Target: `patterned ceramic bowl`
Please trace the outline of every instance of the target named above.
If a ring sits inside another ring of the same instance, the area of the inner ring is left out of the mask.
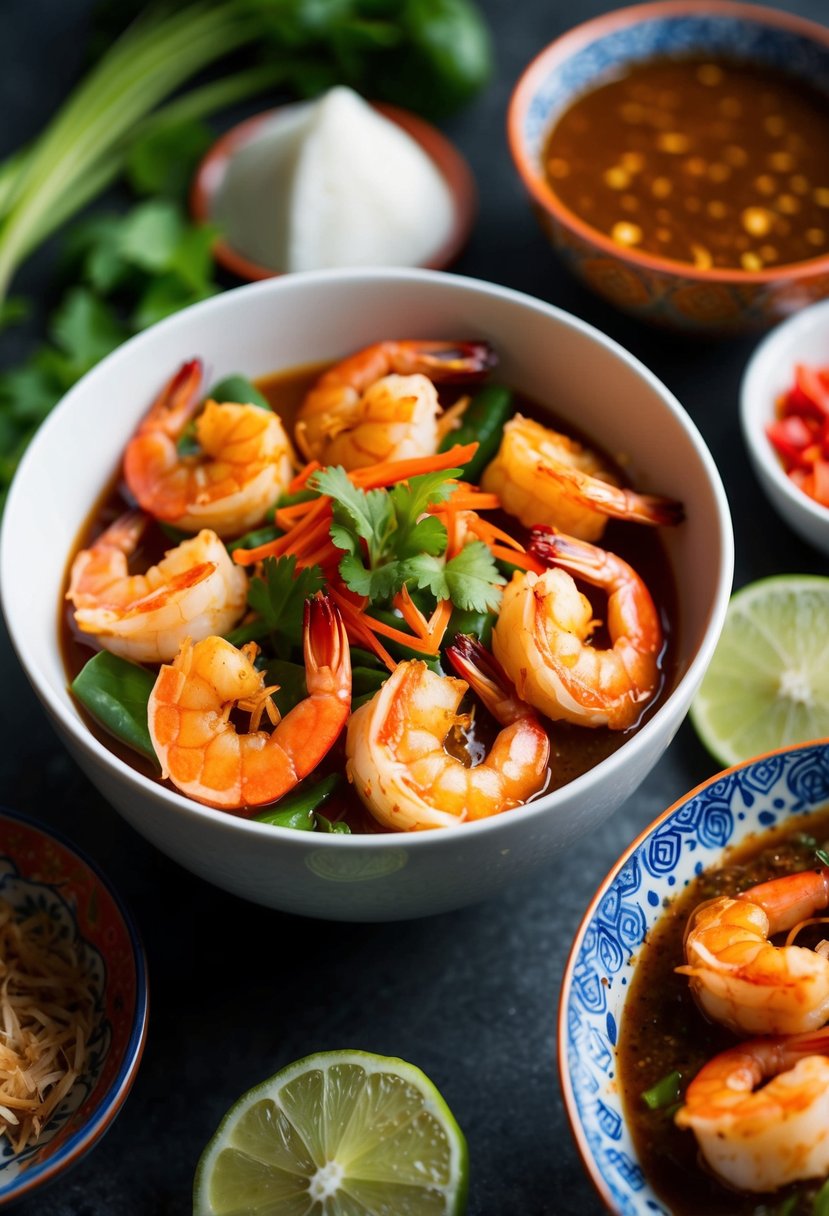
[[[702,270],[683,263],[624,248],[571,212],[558,198],[543,175],[542,158],[546,137],[559,114],[580,94],[623,69],[657,57],[705,54],[734,58],[791,73],[829,94],[829,29],[774,9],[724,0],[668,0],[620,9],[577,26],[547,46],[525,70],[514,91],[509,109],[508,132],[513,159],[534,203],[540,222],[568,266],[592,288],[615,305],[643,319],[681,329],[726,333],[765,327],[829,293],[829,255],[754,273],[721,269]]]
[[[88,1068],[59,1106],[36,1144],[14,1155],[5,1137],[0,1142],[0,1207],[13,1202],[51,1180],[80,1159],[107,1130],[120,1109],[133,1083],[143,1050],[147,1023],[146,967],[143,948],[129,916],[97,867],[52,829],[4,809],[0,813],[0,897],[24,913],[42,909],[77,943],[79,955],[91,975],[97,1000],[98,1026],[91,1040]]]
[[[668,1210],[651,1187],[637,1159],[616,1080],[616,1048],[625,1000],[642,944],[662,914],[664,901],[682,889],[700,872],[720,860],[724,850],[792,815],[824,811],[829,803],[829,742],[814,742],[762,756],[715,775],[669,808],[629,847],[601,885],[584,916],[567,962],[561,993],[558,1035],[559,1068],[564,1099],[575,1139],[587,1171],[608,1208],[621,1216],[669,1216]]]

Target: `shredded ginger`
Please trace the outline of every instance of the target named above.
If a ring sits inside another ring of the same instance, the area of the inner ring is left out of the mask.
[[[59,926],[43,911],[23,919],[9,902],[0,897],[0,1134],[6,1134],[15,1153],[37,1140],[50,1117],[84,1069],[88,1042],[93,1028],[95,998],[89,975],[85,972],[74,943],[61,939]]]

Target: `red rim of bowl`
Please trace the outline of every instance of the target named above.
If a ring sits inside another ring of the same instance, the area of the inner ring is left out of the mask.
[[[573,1109],[574,1100],[566,1063],[567,1021],[568,1004],[572,986],[572,973],[575,954],[582,944],[588,924],[606,893],[609,885],[644,841],[665,821],[683,805],[723,778],[775,756],[810,748],[829,745],[828,737],[773,749],[716,772],[679,797],[640,832],[613,864],[597,888],[582,916],[572,941],[562,975],[557,1022],[557,1064],[560,1087],[571,1132],[586,1174],[602,1201],[610,1212],[617,1212],[611,1195],[586,1150],[579,1119]]]
[[[548,44],[526,67],[515,85],[508,108],[507,133],[511,155],[525,186],[535,200],[561,223],[591,244],[621,260],[647,269],[707,282],[754,284],[798,278],[803,274],[829,272],[829,254],[786,264],[778,268],[755,272],[721,268],[704,270],[687,263],[635,251],[620,245],[585,221],[564,205],[533,163],[522,138],[522,119],[535,93],[539,78],[600,36],[650,19],[699,13],[704,15],[742,17],[757,24],[798,33],[829,49],[829,30],[818,23],[771,8],[729,0],[657,0],[657,2],[633,5],[582,23]]]
[[[373,108],[401,128],[414,139],[436,166],[447,184],[453,200],[453,224],[445,239],[429,260],[421,264],[422,268],[439,270],[445,268],[459,255],[469,236],[477,209],[477,193],[474,176],[467,162],[452,143],[435,127],[410,111],[386,103],[371,102]],[[190,191],[190,208],[193,218],[200,223],[211,222],[210,205],[233,155],[252,140],[259,130],[275,116],[296,103],[288,103],[260,113],[231,128],[209,149],[197,168]],[[214,243],[213,252],[217,261],[229,271],[246,280],[261,280],[287,273],[269,268],[245,256],[220,237]]]

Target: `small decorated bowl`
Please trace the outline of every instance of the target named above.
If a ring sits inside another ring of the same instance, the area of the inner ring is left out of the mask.
[[[559,1008],[558,1053],[561,1086],[572,1131],[587,1172],[607,1207],[621,1216],[669,1216],[669,1209],[643,1172],[626,1118],[618,1075],[617,1051],[626,998],[638,964],[647,950],[648,937],[663,914],[664,902],[679,894],[702,871],[722,861],[726,850],[784,821],[787,816],[825,812],[829,801],[829,742],[814,742],[764,755],[714,775],[669,808],[632,843],[599,887],[580,924],[565,969]]]
[[[267,163],[273,138],[283,131],[293,130],[314,102],[294,102],[254,115],[228,130],[207,152],[198,167],[190,190],[190,210],[197,223],[214,223],[220,232],[212,247],[215,258],[227,270],[246,282],[269,278],[284,273],[285,267],[270,264],[264,251],[268,248],[267,231],[286,221],[278,219],[276,203],[263,186],[267,180]],[[423,151],[443,180],[449,202],[447,227],[434,235],[430,251],[421,265],[431,269],[444,269],[458,257],[469,236],[477,208],[477,190],[472,172],[462,155],[438,129],[414,113],[390,104],[373,102],[373,110],[400,129]],[[235,181],[234,174],[240,153],[248,168],[240,181]],[[259,189],[251,189],[251,182],[259,183]]]
[[[53,829],[7,810],[0,810],[0,897],[23,915],[44,911],[75,944],[78,956],[90,977],[95,999],[96,1026],[89,1041],[86,1070],[58,1106],[36,1143],[14,1154],[6,1137],[0,1138],[0,1207],[12,1203],[52,1180],[82,1158],[104,1134],[120,1110],[133,1083],[143,1051],[147,1025],[147,991],[145,955],[133,922],[98,867]]]
[[[576,26],[547,46],[527,67],[515,87],[509,107],[508,134],[512,156],[544,229],[569,268],[612,304],[644,320],[684,330],[725,333],[764,328],[808,304],[829,295],[829,254],[752,270],[701,266],[624,246],[565,206],[543,171],[546,140],[559,118],[581,95],[641,64],[658,59],[700,56],[743,62],[807,81],[820,94],[829,94],[829,29],[775,9],[725,0],[665,0],[616,10]]]
[[[740,413],[743,438],[755,473],[766,496],[783,519],[803,540],[829,556],[829,509],[800,489],[788,476],[766,433],[766,428],[775,418],[775,401],[792,386],[796,365],[801,364],[817,368],[829,367],[829,301],[823,301],[799,312],[774,330],[757,347],[746,367],[741,386]]]

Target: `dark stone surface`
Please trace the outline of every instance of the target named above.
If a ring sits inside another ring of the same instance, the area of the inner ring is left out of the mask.
[[[401,1056],[421,1066],[438,1084],[468,1137],[471,1160],[470,1216],[580,1216],[601,1210],[571,1140],[557,1082],[555,1037],[558,990],[569,944],[594,889],[627,843],[666,806],[716,769],[686,722],[666,756],[633,798],[602,830],[529,880],[482,905],[427,921],[375,926],[310,922],[259,908],[213,889],[158,854],[105,804],[58,743],[4,636],[0,646],[0,801],[60,825],[106,870],[133,910],[147,945],[151,985],[150,1031],[143,1065],[125,1108],[100,1146],[68,1175],[15,1209],[19,1216],[186,1216],[195,1162],[224,1111],[241,1092],[288,1062],[314,1050],[351,1046]],[[613,7],[586,0],[577,6],[556,0],[482,0],[496,34],[497,74],[486,94],[445,127],[469,158],[480,186],[481,204],[477,227],[457,270],[538,295],[590,321],[637,355],[676,393],[704,433],[724,476],[735,519],[737,542],[736,586],[772,572],[822,572],[826,563],[790,533],[772,512],[751,475],[737,425],[738,380],[755,341],[701,342],[647,329],[596,300],[565,274],[536,226],[508,155],[504,127],[505,106],[516,75],[537,50],[576,21]],[[0,27],[4,64],[0,79],[0,149],[9,150],[35,132],[66,91],[83,59],[90,0],[3,0]],[[26,267],[17,284],[44,297],[49,289],[50,251]],[[818,19],[827,14],[825,0],[803,0],[778,6]]]

